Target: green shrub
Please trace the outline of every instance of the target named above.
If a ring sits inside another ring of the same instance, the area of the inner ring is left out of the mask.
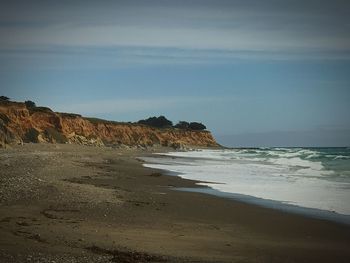
[[[11,99],[8,97],[4,96],[0,96],[0,101],[8,101]]]
[[[24,141],[27,142],[31,142],[36,143],[40,142],[38,140],[39,133],[40,135],[39,131],[34,128],[30,128],[25,134],[24,137]]]
[[[174,128],[183,129],[189,129],[189,125],[191,124],[185,121],[181,121],[173,127],[176,127]]]
[[[28,100],[24,102],[27,108],[32,108],[36,107],[36,104],[32,101]]]
[[[189,125],[189,129],[196,130],[205,130],[206,128],[206,126],[201,123],[195,122],[191,122]]]
[[[68,142],[68,140],[65,135],[59,132],[55,129],[50,127],[50,128],[45,129],[44,135],[45,133],[45,135],[51,142],[64,143]]]

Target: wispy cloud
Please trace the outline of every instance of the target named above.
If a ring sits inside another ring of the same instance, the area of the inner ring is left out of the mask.
[[[0,69],[6,69],[19,70],[23,69],[40,70],[67,70],[84,69],[104,70],[138,66],[157,65],[188,65],[209,64],[213,65],[239,63],[243,61],[263,61],[324,60],[350,60],[350,52],[338,51],[302,50],[289,50],[288,52],[284,50],[263,51],[243,50],[218,50],[208,49],[204,50],[192,49],[163,48],[118,46],[110,47],[88,47],[84,46],[80,47],[62,46],[22,48],[10,48],[0,49]]]
[[[271,52],[276,50],[283,51],[323,50],[326,51],[349,51],[350,43],[350,36],[321,34],[302,32],[295,30],[286,30],[282,28],[265,29],[241,28],[198,28],[182,27],[170,28],[151,26],[146,27],[142,25],[135,26],[103,25],[92,25],[88,26],[68,25],[67,26],[42,28],[20,28],[13,30],[6,28],[0,28],[1,39],[0,44],[1,48],[19,47],[52,46],[56,45],[78,47],[104,47],[117,46],[140,47],[167,48],[190,49],[207,50],[205,49],[232,51],[242,50]]]
[[[104,56],[109,52],[116,57],[110,58],[110,63],[120,65],[124,63],[203,63],[211,60],[240,59],[326,59],[349,59],[350,48],[349,19],[344,1],[286,1],[282,4],[278,1],[238,1],[194,1],[181,3],[164,1],[139,1],[131,3],[127,1],[103,2],[97,5],[92,2],[86,5],[81,3],[69,4],[63,1],[54,5],[34,2],[29,6],[23,6],[18,4],[4,5],[0,14],[0,48],[4,54],[9,48],[23,57],[23,51],[27,50],[30,56],[38,57],[66,55],[68,51],[77,55],[77,50],[92,51],[94,55],[107,60]],[[34,52],[41,49],[41,54]],[[317,8],[313,7],[317,2]],[[30,6],[30,12],[26,11]]]

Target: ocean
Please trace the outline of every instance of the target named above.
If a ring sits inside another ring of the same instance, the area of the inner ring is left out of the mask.
[[[259,205],[295,213],[301,213],[309,216],[338,221],[343,223],[350,224],[350,148],[244,148],[240,149],[206,150],[198,150],[182,152],[173,152],[157,154],[149,158],[145,158],[145,166],[164,170],[186,179],[199,180],[198,185],[203,187],[176,189],[184,191],[194,191],[217,195]]]

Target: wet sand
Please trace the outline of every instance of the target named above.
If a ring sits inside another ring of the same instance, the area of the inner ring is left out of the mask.
[[[0,262],[260,262],[350,262],[350,227],[332,222],[314,219],[204,194],[175,191],[175,187],[193,187],[195,182],[174,176],[167,176],[155,170],[144,168],[138,157],[148,155],[155,151],[164,151],[168,149],[154,149],[150,150],[102,148],[72,145],[27,144],[9,149],[0,149]]]

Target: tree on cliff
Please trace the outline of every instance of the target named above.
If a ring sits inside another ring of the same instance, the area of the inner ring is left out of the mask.
[[[189,129],[189,127],[190,123],[185,121],[180,121],[173,127],[180,129]]]
[[[32,101],[29,100],[24,102],[27,108],[35,108],[36,106],[36,104]]]
[[[189,129],[194,130],[205,130],[206,128],[206,126],[201,123],[195,122],[191,122],[189,125]]]
[[[8,97],[4,96],[0,96],[0,101],[8,101],[11,99]]]
[[[158,116],[160,117],[151,117],[145,120],[139,120],[138,123],[154,127],[161,128],[172,127],[172,125],[173,125],[171,121],[167,119],[163,116]]]

